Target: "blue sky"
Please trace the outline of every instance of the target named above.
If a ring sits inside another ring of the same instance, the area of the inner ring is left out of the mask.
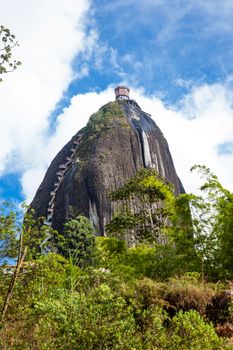
[[[113,89],[115,85],[122,83],[129,85],[131,89],[131,95],[145,111],[151,114],[167,138],[178,173],[187,190],[194,191],[198,180],[190,178],[189,169],[194,163],[206,164],[219,176],[222,183],[233,190],[233,110],[232,103],[233,87],[233,2],[228,0],[191,0],[187,1],[137,0],[43,0],[39,2],[28,0],[0,0],[0,23],[10,28],[20,43],[20,47],[15,49],[14,53],[22,62],[22,66],[15,72],[4,76],[4,81],[0,86],[1,120],[0,141],[0,198],[21,201],[25,199],[30,202],[52,159],[68,139],[86,124],[89,116],[105,103],[114,99]]]
[[[182,95],[187,92],[187,87],[205,82],[212,83],[222,79],[232,72],[233,66],[232,56],[233,52],[233,41],[231,19],[230,13],[223,9],[223,5],[215,6],[215,1],[208,2],[210,7],[198,1],[135,1],[96,1],[93,6],[95,23],[99,34],[99,41],[106,50],[103,54],[103,64],[100,70],[107,82],[111,82],[114,75],[118,78],[124,76],[135,86],[144,87],[146,93],[161,92],[168,103],[179,100]],[[115,60],[119,65],[120,70],[112,64],[109,68],[109,62]],[[95,88],[95,68],[93,74],[93,82],[89,81],[89,88],[91,84]],[[180,79],[193,84],[180,84]],[[232,15],[232,6],[230,8]]]

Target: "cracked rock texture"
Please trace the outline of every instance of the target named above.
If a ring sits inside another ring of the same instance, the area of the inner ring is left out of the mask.
[[[183,193],[184,189],[176,173],[167,142],[159,128],[149,115],[141,110],[134,100],[111,102],[100,108],[98,112],[91,116],[87,126],[78,132],[63,148],[54,159],[49,167],[41,184],[31,204],[37,217],[42,216],[47,217],[49,204],[51,200],[51,194],[57,181],[57,173],[60,165],[65,163],[70,154],[74,140],[80,140],[73,150],[72,161],[64,171],[55,195],[51,218],[51,224],[53,228],[62,231],[63,225],[69,218],[71,208],[75,208],[75,212],[86,216],[92,221],[97,235],[105,235],[105,224],[110,222],[114,209],[109,199],[109,192],[119,188],[126,180],[134,175],[141,167],[153,167],[169,182],[174,185],[176,194]]]

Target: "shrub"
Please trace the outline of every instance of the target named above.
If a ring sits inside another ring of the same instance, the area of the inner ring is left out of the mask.
[[[221,339],[219,339],[212,325],[206,323],[197,311],[193,310],[187,312],[181,311],[172,319],[168,329],[168,339],[169,349],[174,350],[200,350],[198,349],[218,350],[223,349],[223,343]]]

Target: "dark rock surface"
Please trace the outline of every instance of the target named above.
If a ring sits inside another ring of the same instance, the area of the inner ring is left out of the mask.
[[[120,187],[126,180],[134,175],[141,167],[153,167],[168,181],[174,185],[176,194],[183,193],[184,189],[176,173],[167,142],[160,130],[148,114],[142,111],[134,100],[111,102],[104,106],[96,113],[92,115],[86,127],[77,133],[70,142],[66,144],[53,160],[31,204],[35,211],[37,217],[42,216],[47,217],[47,223],[61,232],[64,222],[69,218],[70,208],[76,208],[76,212],[86,216],[93,222],[97,234],[104,235],[104,227],[110,220],[114,210],[108,196],[110,192]]]

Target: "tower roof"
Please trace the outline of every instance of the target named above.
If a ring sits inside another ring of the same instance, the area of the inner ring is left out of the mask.
[[[116,100],[124,98],[122,99],[129,99],[129,95],[130,89],[126,86],[118,86],[115,88],[115,92]]]

